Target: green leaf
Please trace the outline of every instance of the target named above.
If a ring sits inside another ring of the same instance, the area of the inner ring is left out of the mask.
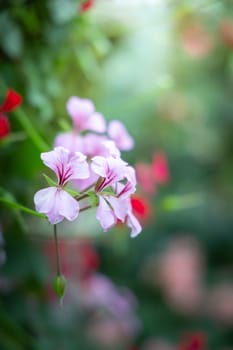
[[[163,199],[161,203],[161,207],[163,210],[170,211],[181,210],[196,207],[202,205],[204,202],[204,198],[203,194],[196,193],[192,193],[190,194],[178,195],[174,195],[168,196]]]
[[[75,197],[79,196],[80,193],[79,192],[72,189],[66,187],[65,189],[67,193],[68,192],[71,196]]]
[[[1,196],[0,197],[0,203],[4,204],[4,205],[9,207],[13,209],[17,209],[26,213],[32,215],[43,218],[45,218],[47,217],[43,214],[37,212],[20,204],[13,200],[7,199],[9,198],[5,198]]]
[[[43,175],[49,186],[56,187],[57,187],[57,182],[56,182],[50,178],[50,177],[43,173],[42,175]]]
[[[99,201],[99,199],[97,195],[96,196],[96,192],[92,191],[88,191],[87,194],[90,200],[91,204],[92,207],[96,207],[98,205]]]

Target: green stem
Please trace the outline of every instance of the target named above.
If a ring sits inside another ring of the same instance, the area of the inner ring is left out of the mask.
[[[80,213],[81,212],[85,211],[91,208],[94,208],[90,205],[89,205],[85,207],[80,209]]]
[[[74,198],[78,201],[79,201],[88,197],[89,197],[88,194],[84,193],[83,194],[75,196]]]
[[[3,197],[0,197],[0,203],[2,203],[7,206],[13,209],[17,209],[26,213],[32,215],[43,218],[45,218],[47,217],[43,214],[37,212],[18,203],[11,200],[9,200]]]
[[[54,228],[54,236],[56,251],[56,264],[57,272],[57,276],[61,276],[61,266],[60,257],[58,243],[57,229],[57,225],[55,223]]]
[[[41,152],[49,150],[49,146],[47,144],[39,134],[28,117],[27,116],[23,111],[23,110],[19,108],[15,111],[14,112],[15,115],[28,136],[32,141],[39,151]]]

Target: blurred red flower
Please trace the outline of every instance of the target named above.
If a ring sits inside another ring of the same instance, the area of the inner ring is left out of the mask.
[[[204,350],[206,347],[206,334],[203,332],[199,332],[195,333],[190,333],[185,335],[181,343],[178,348],[180,350]]]
[[[0,112],[6,113],[4,112],[10,112],[12,111],[21,104],[22,100],[22,96],[15,91],[16,90],[10,89],[7,92],[5,99],[2,105],[0,105]]]
[[[131,203],[134,215],[142,222],[147,220],[151,216],[152,210],[150,202],[146,198],[139,195],[133,195],[131,198]]]
[[[152,169],[154,178],[156,182],[157,183],[161,184],[165,184],[169,182],[170,178],[170,174],[169,170],[168,163],[166,156],[163,152],[155,152],[153,156],[152,165]]]
[[[8,135],[10,131],[10,126],[8,118],[3,114],[0,114],[0,139],[3,139],[8,136]]]
[[[10,131],[10,126],[9,121],[7,117],[4,113],[10,112],[12,111],[20,105],[22,101],[22,96],[12,89],[8,89],[4,102],[0,106],[0,139],[2,139],[8,136]]]
[[[79,9],[82,13],[87,11],[91,9],[94,5],[95,4],[95,0],[87,0],[83,2],[82,2]]]

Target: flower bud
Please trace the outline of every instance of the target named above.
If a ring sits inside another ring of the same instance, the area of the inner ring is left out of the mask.
[[[59,298],[63,298],[65,293],[66,285],[66,280],[64,276],[62,275],[57,275],[54,280],[53,282],[54,290],[56,294],[58,297]]]

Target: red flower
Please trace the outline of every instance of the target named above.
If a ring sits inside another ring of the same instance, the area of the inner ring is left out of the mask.
[[[0,139],[3,139],[8,136],[8,135],[10,131],[10,126],[8,118],[3,114],[0,113]]]
[[[12,111],[21,104],[22,100],[22,99],[21,95],[17,93],[17,92],[12,89],[9,89],[7,92],[7,94],[4,101],[2,105],[0,105],[0,112],[10,112]]]
[[[2,105],[0,105],[0,139],[3,139],[9,135],[10,131],[10,125],[7,116],[2,113],[4,113],[13,111],[13,110],[19,106],[22,101],[22,97],[17,92],[10,88],[7,92],[5,99]]]
[[[87,0],[82,3],[81,4],[79,9],[82,13],[87,11],[91,9],[95,3],[95,0]]]
[[[204,350],[206,347],[206,336],[203,332],[199,332],[197,333],[192,333],[188,334],[184,337],[183,341],[178,348],[180,350]]]
[[[155,152],[153,158],[152,164],[152,168],[154,179],[157,182],[155,183],[164,184],[168,183],[170,179],[170,175],[169,170],[167,159],[164,153],[162,152]]]
[[[137,218],[141,221],[146,221],[151,215],[151,210],[152,212],[151,206],[148,200],[144,197],[137,195],[133,195],[131,198],[131,203],[133,211],[133,212]]]

